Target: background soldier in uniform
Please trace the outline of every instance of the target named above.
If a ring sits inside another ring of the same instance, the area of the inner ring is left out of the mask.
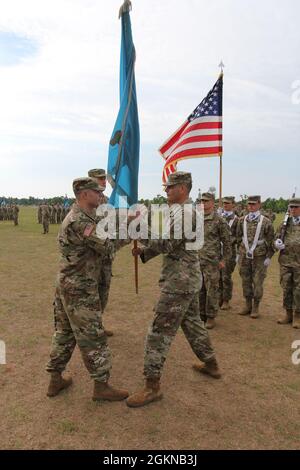
[[[213,349],[211,345],[207,331],[199,316],[198,298],[201,281],[200,268],[197,248],[188,251],[185,244],[192,241],[186,239],[185,234],[179,239],[174,238],[174,216],[170,226],[170,239],[153,240],[142,242],[148,245],[142,248],[133,249],[133,254],[139,255],[144,263],[162,253],[163,257],[163,263],[160,280],[161,294],[155,309],[155,314],[146,339],[144,363],[144,375],[146,379],[145,387],[128,398],[126,403],[130,407],[139,407],[162,398],[159,384],[162,371],[169,349],[180,325],[192,349],[196,355],[205,365],[195,364],[195,369],[218,379],[220,374]],[[189,195],[192,185],[191,173],[178,172],[170,175],[166,187],[169,205],[176,204],[181,204],[180,212],[183,213],[183,205],[189,203],[194,216],[195,214]]]
[[[103,314],[108,302],[109,292],[111,283],[112,273],[112,265],[115,255],[115,251],[112,249],[103,259],[99,279],[99,293],[102,309]],[[104,169],[92,169],[88,171],[88,176],[96,179],[99,185],[105,190],[106,186],[106,173]],[[113,332],[110,330],[105,328],[106,336],[113,336]],[[108,198],[103,194],[102,204],[108,204]]]
[[[221,270],[220,275],[220,302],[222,310],[227,310],[231,307],[229,303],[232,297],[233,286],[232,277],[236,264],[237,251],[236,246],[236,237],[237,233],[238,217],[234,212],[235,200],[234,196],[231,196],[223,198],[223,209],[222,216],[229,226],[231,233],[231,244],[232,252],[230,260],[225,265],[224,269]]]
[[[50,213],[49,205],[48,204],[44,204],[41,206],[42,220],[43,230],[44,230],[43,234],[45,234],[49,233],[49,229]]]
[[[286,226],[281,225],[276,234],[275,248],[280,251],[279,257],[280,269],[280,280],[283,291],[283,305],[286,310],[286,314],[278,320],[278,324],[286,324],[293,323],[293,328],[300,328],[300,198],[294,198],[289,201],[290,216],[287,220]]]
[[[85,365],[94,381],[94,387],[93,400],[103,400],[116,401],[125,399],[128,395],[128,391],[115,389],[108,384],[111,366],[111,355],[107,342],[107,338],[102,325],[102,315],[98,289],[98,281],[102,260],[102,256],[110,246],[110,240],[101,240],[95,235],[96,223],[94,218],[95,210],[99,204],[101,196],[101,190],[97,182],[90,178],[80,178],[73,181],[73,188],[76,198],[76,202],[62,224],[58,238],[61,255],[60,270],[57,278],[54,314],[55,318],[55,331],[50,359],[46,370],[52,374],[47,394],[51,397],[56,395],[63,389],[72,384],[72,379],[65,380],[61,375],[70,359],[76,344],[79,348]]]
[[[62,207],[60,203],[57,203],[56,208],[56,221],[54,221],[58,224],[61,224],[62,220]]]
[[[200,265],[203,278],[202,288],[199,295],[200,313],[201,320],[206,321],[206,328],[211,329],[215,327],[215,319],[217,315],[219,307],[219,291],[220,271],[230,262],[231,256],[231,247],[230,230],[228,225],[224,219],[215,212],[214,207],[214,195],[210,193],[202,193],[201,202],[204,206],[204,245],[199,252]],[[221,243],[223,252],[221,254]]]
[[[16,204],[13,207],[13,215],[14,225],[17,226],[18,224],[19,208]]]
[[[42,224],[42,204],[39,204],[38,207],[38,224]]]
[[[237,247],[239,251],[239,257],[240,275],[242,279],[243,293],[246,303],[244,308],[239,314],[246,315],[250,314],[251,318],[259,318],[259,304],[263,296],[263,283],[266,276],[267,268],[274,253],[273,243],[274,239],[274,229],[271,221],[260,213],[261,201],[261,196],[249,196],[247,208],[248,207],[249,214],[243,217],[239,220],[237,232]]]

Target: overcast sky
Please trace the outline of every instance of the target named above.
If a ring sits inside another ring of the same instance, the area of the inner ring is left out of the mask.
[[[220,59],[225,63],[223,116],[224,122],[223,195],[260,194],[264,197],[289,197],[297,184],[300,192],[300,34],[299,30],[300,0],[213,0],[132,0],[131,22],[137,54],[136,73],[141,139],[139,197],[151,197],[162,192],[161,181],[163,161],[156,150],[203,99],[218,77]],[[122,0],[0,0],[0,195],[21,197],[36,196],[72,195],[71,184],[73,179],[87,174],[88,169],[107,166],[108,144],[119,108],[118,97],[120,41],[121,25],[117,15]],[[219,158],[186,160],[178,165],[178,169],[192,171],[194,183],[193,195],[197,195],[197,189],[207,190],[210,185],[218,186]]]

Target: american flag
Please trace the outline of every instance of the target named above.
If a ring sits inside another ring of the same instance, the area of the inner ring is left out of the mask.
[[[163,182],[165,183],[169,175],[177,170],[177,162],[184,159],[210,157],[222,155],[222,106],[223,84],[223,75],[222,73],[212,89],[181,126],[158,150],[165,160],[163,175]]]

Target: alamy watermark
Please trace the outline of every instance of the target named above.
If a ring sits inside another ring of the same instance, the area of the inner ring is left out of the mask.
[[[291,101],[292,99],[292,104],[296,105],[300,105],[300,78],[299,80],[295,80],[292,84],[291,87],[293,91]]]
[[[293,364],[295,365],[299,365],[300,363],[300,340],[296,340],[292,342],[291,348],[295,350],[292,354],[291,359]]]
[[[186,250],[198,250],[202,248],[204,241],[204,214],[202,205],[197,205],[190,203],[184,205],[174,204],[170,206],[167,204],[152,204],[149,208],[142,204],[137,204],[128,208],[115,209],[111,204],[103,204],[98,207],[97,212],[98,221],[97,225],[96,234],[100,239],[123,240],[127,239],[136,240],[184,240]]]
[[[0,340],[0,365],[5,365],[6,363],[6,346],[4,341],[2,340]]]

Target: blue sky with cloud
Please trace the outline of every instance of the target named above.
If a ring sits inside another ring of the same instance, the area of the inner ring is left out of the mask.
[[[217,0],[209,4],[204,0],[186,0],[182,3],[171,0],[133,0],[132,25],[137,54],[136,74],[141,134],[140,197],[150,197],[161,192],[162,161],[156,149],[182,122],[203,98],[217,79],[220,59],[225,62],[224,93],[224,194],[262,193],[263,197],[289,195],[298,183],[300,136],[300,105],[292,102],[292,84],[300,78],[300,34],[298,24],[300,5],[298,0],[275,1],[267,0]],[[0,194],[17,196],[71,194],[71,179],[86,174],[89,168],[100,166],[106,168],[108,144],[118,109],[118,76],[120,45],[120,23],[117,17],[121,0],[76,0],[11,0],[3,5],[0,20]],[[205,190],[212,185],[218,186],[218,158],[184,161],[177,168],[192,171],[194,180],[194,197],[199,187]],[[11,188],[12,174],[17,187]]]

